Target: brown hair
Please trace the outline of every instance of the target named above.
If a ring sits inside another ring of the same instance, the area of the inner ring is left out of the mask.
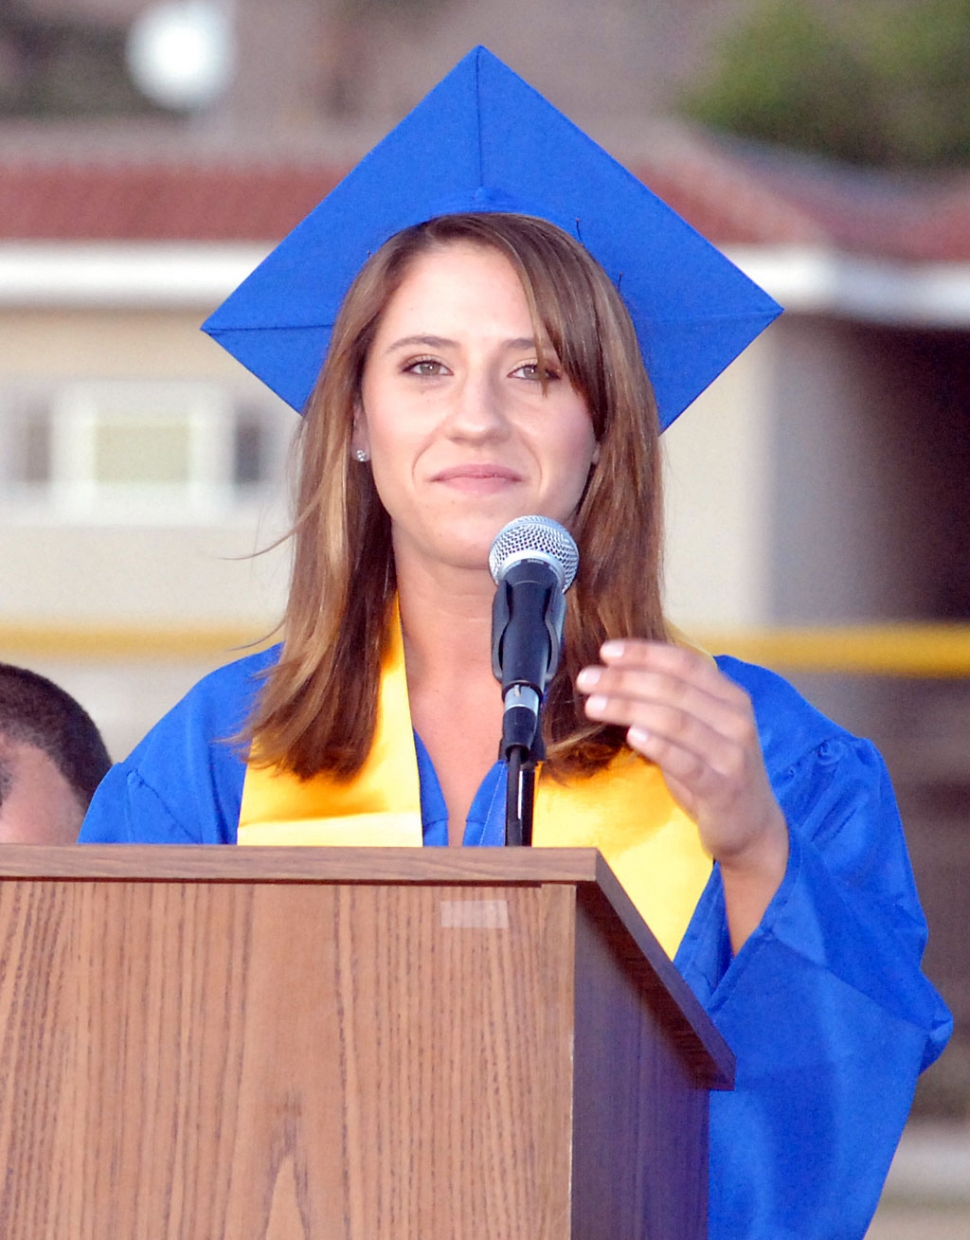
[[[579,669],[598,660],[599,645],[610,636],[665,637],[660,597],[661,488],[656,406],[629,315],[606,273],[569,234],[541,219],[509,214],[467,214],[442,217],[395,234],[363,267],[347,295],[335,325],[326,362],[308,402],[301,431],[294,560],[281,659],[270,672],[245,734],[263,763],[286,767],[305,779],[320,771],[348,778],[359,770],[370,750],[376,719],[381,659],[396,582],[389,522],[368,469],[352,461],[351,440],[365,362],[384,310],[418,255],[458,241],[495,249],[509,259],[521,279],[539,339],[541,325],[568,378],[586,400],[601,451],[572,525],[580,553],[580,570],[569,596],[562,663],[549,689],[544,714],[548,761],[553,772],[591,771],[604,765],[623,745],[624,729],[588,721],[574,686]]]

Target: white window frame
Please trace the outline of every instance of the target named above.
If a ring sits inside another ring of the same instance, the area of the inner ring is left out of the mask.
[[[68,383],[57,390],[51,402],[51,466],[50,499],[54,512],[64,520],[111,524],[189,524],[219,519],[234,502],[233,472],[235,416],[230,392],[216,384],[182,381],[118,380]],[[142,408],[148,417],[160,411],[187,425],[189,450],[188,473],[184,482],[107,482],[95,476],[97,429],[102,418],[139,420]]]

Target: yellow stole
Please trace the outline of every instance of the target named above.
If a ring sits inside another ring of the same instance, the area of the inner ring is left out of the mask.
[[[673,957],[711,872],[712,860],[702,849],[696,826],[670,795],[659,768],[626,749],[604,771],[562,783],[540,770],[536,788],[533,841],[535,847],[598,847],[666,952]],[[419,779],[408,699],[402,634],[395,620],[383,664],[376,731],[371,751],[359,774],[347,781],[322,774],[305,781],[287,771],[250,764],[245,777],[237,838],[240,845],[423,846]]]

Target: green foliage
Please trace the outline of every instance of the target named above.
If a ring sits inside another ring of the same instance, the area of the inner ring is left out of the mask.
[[[897,166],[970,165],[970,0],[855,0],[850,4],[823,4],[816,0],[757,0],[746,21],[723,38],[713,78],[681,102],[686,114],[717,128],[858,163]]]

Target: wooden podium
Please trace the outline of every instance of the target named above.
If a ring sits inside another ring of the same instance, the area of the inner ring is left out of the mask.
[[[695,1240],[706,1235],[707,1089],[732,1087],[733,1057],[600,858],[593,850],[40,847],[0,846],[0,1167],[0,1235],[6,1240],[589,1240]]]

